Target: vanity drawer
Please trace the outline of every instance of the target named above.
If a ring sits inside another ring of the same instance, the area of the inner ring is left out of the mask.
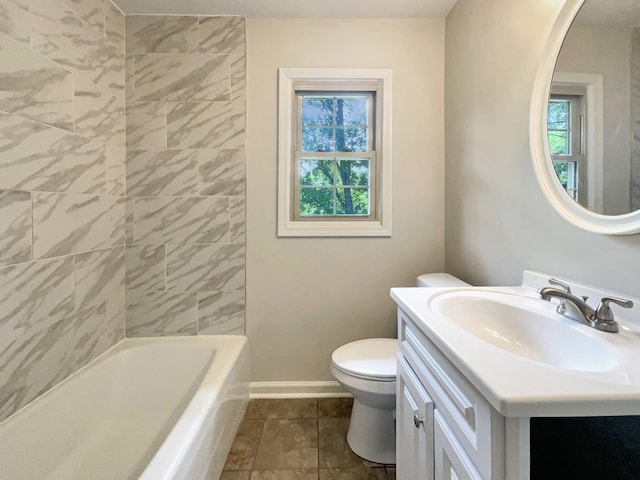
[[[439,410],[461,445],[483,477],[497,480],[504,477],[503,468],[504,458],[501,448],[492,448],[493,444],[502,444],[504,437],[504,420],[481,395],[410,319],[403,311],[399,309],[399,334],[401,351],[419,378],[434,401],[435,407]]]

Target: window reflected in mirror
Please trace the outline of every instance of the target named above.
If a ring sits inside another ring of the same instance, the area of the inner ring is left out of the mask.
[[[586,98],[582,95],[556,94],[552,93],[548,104],[547,121],[547,132],[550,152],[556,174],[565,191],[575,200],[579,202],[587,197],[586,180],[580,181],[579,174],[587,171],[587,157],[584,150],[586,143],[584,123],[584,111],[586,107]]]

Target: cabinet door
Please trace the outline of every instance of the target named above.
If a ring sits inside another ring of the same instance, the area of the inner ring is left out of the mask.
[[[434,412],[434,446],[435,468],[435,480],[483,480],[481,475],[478,472],[460,444],[459,444],[450,428],[447,424],[440,412],[436,409]]]
[[[433,453],[433,402],[404,358],[399,353],[397,363],[397,387],[396,444],[397,480],[433,480],[434,476]]]

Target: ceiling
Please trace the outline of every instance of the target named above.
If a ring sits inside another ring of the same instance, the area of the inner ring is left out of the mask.
[[[251,17],[259,17],[350,18],[395,18],[446,17],[457,0],[113,0],[127,15],[136,14],[214,15],[237,15]]]

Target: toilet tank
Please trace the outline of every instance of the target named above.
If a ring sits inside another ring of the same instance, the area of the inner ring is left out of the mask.
[[[427,274],[418,275],[416,285],[419,287],[467,287],[471,285],[448,273],[431,273]]]

